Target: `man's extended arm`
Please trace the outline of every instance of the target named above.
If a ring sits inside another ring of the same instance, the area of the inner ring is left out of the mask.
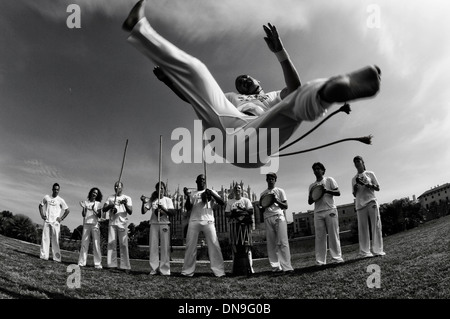
[[[281,65],[283,72],[286,84],[286,88],[282,90],[280,94],[282,99],[301,86],[301,82],[298,73],[282,43],[277,31],[276,27],[268,23],[268,26],[263,26],[266,36],[264,38],[270,50],[275,53]]]

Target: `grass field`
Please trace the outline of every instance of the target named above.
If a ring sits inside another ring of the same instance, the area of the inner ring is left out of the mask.
[[[62,251],[62,263],[40,260],[39,255],[39,246],[9,238],[0,236],[0,299],[159,299],[179,300],[190,299],[249,300],[350,299],[448,299],[450,295],[450,215],[429,222],[417,228],[387,237],[384,241],[386,256],[362,259],[357,256],[357,245],[343,246],[343,256],[345,260],[343,264],[318,267],[314,265],[314,252],[292,255],[292,263],[295,270],[293,274],[276,276],[271,273],[269,264],[267,259],[254,260],[255,274],[250,277],[231,275],[231,262],[226,263],[227,277],[215,278],[209,268],[209,262],[198,262],[195,276],[191,278],[180,277],[182,263],[172,262],[171,277],[157,276],[149,276],[148,260],[131,260],[132,270],[128,274],[122,271],[109,269],[96,270],[92,266],[92,255],[88,260],[88,266],[81,268],[80,288],[70,289],[67,284],[68,278],[71,274],[67,269],[69,265],[77,263],[78,253]],[[367,282],[372,273],[367,271],[370,265],[379,265],[380,288],[369,288]]]

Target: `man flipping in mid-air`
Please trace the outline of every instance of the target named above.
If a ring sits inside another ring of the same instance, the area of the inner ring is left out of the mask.
[[[340,103],[375,96],[379,90],[381,70],[376,66],[368,66],[350,73],[325,79],[317,79],[302,85],[298,74],[279,37],[276,27],[270,24],[263,26],[266,35],[265,40],[269,48],[276,56],[281,65],[283,71],[286,87],[280,91],[265,93],[258,81],[249,75],[238,76],[235,82],[238,93],[224,93],[205,65],[196,58],[184,52],[162,37],[153,29],[145,16],[145,0],[141,0],[132,9],[122,26],[125,31],[130,32],[128,40],[132,44],[156,64],[155,74],[179,96],[192,105],[196,114],[202,121],[204,129],[217,127],[227,139],[237,139],[236,143],[223,143],[223,155],[217,148],[215,152],[236,166],[247,168],[254,168],[264,166],[271,155],[278,152],[278,146],[287,141],[303,121],[313,121],[320,117],[333,103]],[[272,129],[278,130],[278,139],[276,149],[272,149],[272,143],[259,143],[259,148],[253,147],[252,141],[259,141],[260,129],[267,129],[267,139],[271,139]],[[245,145],[246,153],[245,160],[237,160],[236,145]],[[255,161],[254,153],[256,148],[259,158]]]

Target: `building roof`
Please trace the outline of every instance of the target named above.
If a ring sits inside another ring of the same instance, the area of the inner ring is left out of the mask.
[[[428,195],[444,189],[446,188],[450,188],[450,183],[447,183],[445,184],[431,188],[431,189],[426,191],[419,196],[418,195],[418,199],[419,199]]]

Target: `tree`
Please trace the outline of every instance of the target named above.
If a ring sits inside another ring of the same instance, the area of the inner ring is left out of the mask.
[[[10,236],[9,232],[10,230],[10,226],[13,219],[13,213],[9,211],[2,211],[0,214],[0,234],[2,234],[6,236]]]
[[[69,228],[65,225],[60,225],[60,236],[66,238],[70,238],[71,236],[71,232]]]
[[[12,217],[9,227],[9,236],[18,239],[23,240],[28,242],[37,243],[37,229],[35,225],[30,218],[24,215],[19,214]]]
[[[148,220],[144,221],[142,221],[138,226],[134,227],[134,236],[138,245],[148,245],[149,243],[149,233],[150,225]]]
[[[390,235],[402,231],[416,227],[422,222],[423,222],[424,212],[419,203],[416,203],[408,198],[403,198],[401,199],[395,200],[391,203],[381,205],[380,210],[381,220],[382,222],[383,234]]]
[[[81,240],[82,238],[83,229],[83,225],[80,225],[76,228],[75,228],[70,239],[73,240]]]

